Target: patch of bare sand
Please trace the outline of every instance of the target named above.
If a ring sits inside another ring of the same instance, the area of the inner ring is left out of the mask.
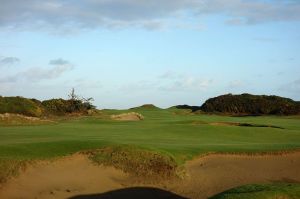
[[[175,190],[179,195],[183,195],[189,198],[197,198],[201,199],[207,198],[231,188],[247,184],[258,183],[283,182],[300,182],[300,152],[293,153],[276,155],[256,155],[252,156],[246,155],[210,155],[187,162],[186,167],[189,177],[182,183],[173,184],[169,186],[169,190]]]
[[[68,198],[80,194],[89,194],[109,191],[111,190],[123,188],[122,183],[129,177],[121,171],[110,167],[97,166],[93,164],[83,155],[76,154],[72,156],[49,162],[40,162],[27,168],[26,171],[16,178],[11,180],[3,186],[0,192],[0,198],[7,199],[57,199]]]
[[[133,112],[129,112],[131,113],[125,113],[117,115],[113,115],[112,114],[111,119],[121,121],[137,121],[144,120],[144,118],[141,114]]]
[[[0,114],[0,124],[9,125],[13,125],[30,124],[40,124],[53,123],[53,121],[39,118],[38,117],[34,117],[26,116],[21,114],[5,113],[4,114]]]
[[[290,153],[291,154],[251,156],[243,155],[210,155],[193,160],[186,163],[186,168],[188,176],[182,180],[176,180],[165,182],[159,182],[151,184],[134,183],[130,177],[121,171],[110,167],[97,166],[93,164],[84,155],[76,155],[51,162],[38,164],[29,168],[17,178],[10,180],[0,191],[0,198],[11,199],[32,199],[36,198],[41,199],[54,199],[70,198],[81,195],[87,195],[81,198],[112,198],[105,195],[113,196],[123,192],[124,188],[144,186],[160,188],[177,194],[171,197],[169,193],[167,198],[183,198],[204,199],[228,189],[238,186],[254,183],[263,183],[280,181],[291,182],[300,182],[300,152]],[[143,191],[144,190],[134,188],[131,192],[125,191],[129,195],[125,198],[133,198],[137,195],[141,196],[140,192],[144,194],[149,193],[149,190]],[[122,198],[122,194],[115,198]],[[157,196],[153,198],[165,198]],[[144,198],[152,198],[150,197],[141,197]],[[155,192],[150,190],[152,194]]]

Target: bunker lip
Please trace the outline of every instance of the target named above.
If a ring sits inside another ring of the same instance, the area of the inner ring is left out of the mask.
[[[258,124],[247,123],[231,122],[212,122],[214,123],[209,123],[210,125],[217,126],[231,126],[248,127],[255,127],[266,128],[270,128],[285,129],[282,127],[272,125]]]
[[[53,123],[55,122],[47,119],[42,119],[38,117],[33,117],[20,114],[10,113],[3,113],[5,114],[0,114],[0,124],[3,126],[20,125],[27,125],[32,124],[30,125],[39,124],[44,124]]]
[[[112,120],[123,121],[139,121],[144,120],[144,118],[141,114],[133,112],[128,112],[130,113],[124,113],[117,115],[112,115],[111,118]]]
[[[25,171],[21,173],[18,177],[10,179],[0,190],[0,198],[14,199],[21,195],[26,199],[33,198],[39,198],[43,199],[54,198],[71,198],[75,196],[82,195],[98,194],[121,189],[133,187],[154,187],[169,191],[184,198],[207,198],[231,188],[247,184],[258,183],[283,182],[300,182],[300,175],[297,164],[300,165],[300,151],[295,151],[290,153],[286,152],[280,153],[260,155],[224,154],[211,154],[186,162],[185,167],[187,175],[184,179],[161,180],[149,183],[146,182],[146,176],[139,176],[140,181],[135,181],[132,175],[114,167],[94,164],[85,154],[80,153],[50,161],[39,161],[32,165],[29,165]]]
[[[154,182],[168,179],[177,178],[180,170],[174,158],[168,155],[164,155],[160,153],[153,151],[147,150],[132,146],[116,146],[114,147],[107,147],[100,149],[81,152],[89,157],[95,164],[108,166],[112,166],[125,172],[129,174],[133,177],[138,180],[142,177],[145,182]]]

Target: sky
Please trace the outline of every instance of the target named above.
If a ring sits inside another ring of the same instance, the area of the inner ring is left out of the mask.
[[[208,98],[229,93],[237,94],[246,93],[284,96],[300,101],[300,0],[124,0],[0,0],[0,96],[20,96],[42,100],[52,98],[67,98],[73,87],[78,96],[95,98],[94,104],[99,108],[116,108],[120,109],[138,106],[144,104],[153,104],[164,108],[179,104],[200,105]]]

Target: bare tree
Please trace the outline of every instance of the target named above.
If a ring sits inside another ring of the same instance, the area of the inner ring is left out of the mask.
[[[79,97],[75,94],[75,90],[76,89],[72,88],[71,93],[68,95],[69,99],[74,101],[79,99]]]

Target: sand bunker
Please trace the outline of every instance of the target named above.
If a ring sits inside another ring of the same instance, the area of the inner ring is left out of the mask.
[[[73,156],[50,162],[41,162],[36,165],[31,166],[17,178],[11,179],[8,183],[4,185],[0,191],[0,198],[11,199],[35,199],[33,198],[42,199],[62,199],[81,194],[89,194],[93,193],[106,192],[111,190],[123,188],[122,182],[126,181],[127,175],[123,172],[110,167],[97,166],[91,163],[88,158],[82,155],[73,155]]]
[[[53,121],[41,119],[36,117],[31,117],[19,114],[3,113],[5,114],[0,114],[0,123],[3,123],[5,125],[10,125],[27,124],[35,124],[48,123]]]
[[[112,114],[111,119],[121,121],[137,121],[144,120],[144,117],[140,114],[135,112],[131,112],[129,113],[125,113],[117,115],[113,115]]]
[[[111,167],[97,166],[90,161],[87,157],[81,154],[72,156],[51,162],[42,162],[30,167],[17,178],[9,180],[0,190],[0,198],[11,199],[31,199],[35,198],[42,199],[53,199],[74,198],[78,199],[89,198],[129,198],[133,199],[138,198],[183,198],[204,199],[228,189],[245,184],[273,182],[281,181],[288,182],[300,182],[300,152],[288,154],[278,155],[250,156],[242,155],[209,155],[186,163],[187,178],[182,180],[176,180],[165,182],[159,182],[152,184],[138,184],[132,180],[130,176],[121,171]],[[124,193],[127,197],[122,197]]]
[[[257,183],[284,182],[300,182],[300,152],[295,153],[278,155],[256,155],[252,156],[246,155],[211,155],[187,162],[186,166],[187,172],[190,177],[184,183],[180,184],[175,183],[173,187],[170,187],[170,190],[177,190],[178,194],[189,198],[193,198],[205,199],[223,191],[239,186],[248,184]]]

